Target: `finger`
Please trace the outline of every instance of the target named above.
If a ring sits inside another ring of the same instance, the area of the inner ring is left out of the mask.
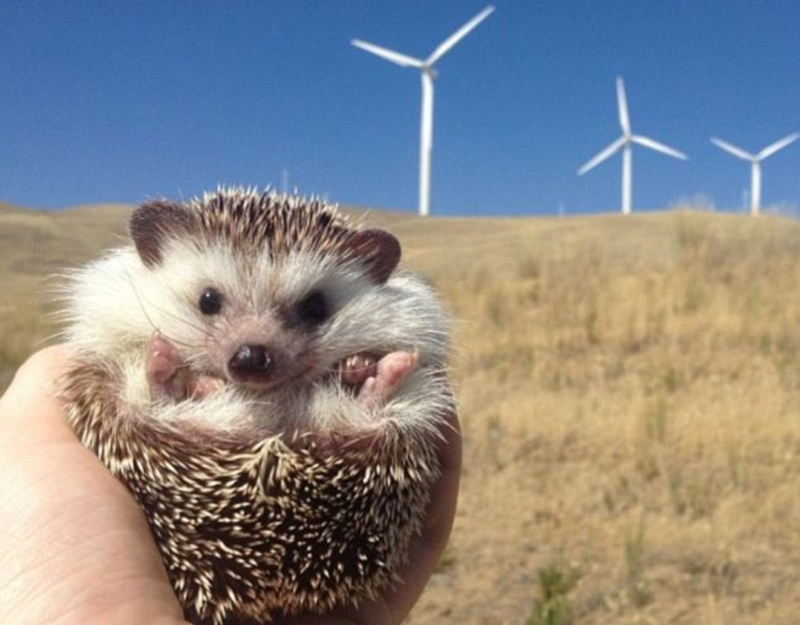
[[[19,443],[28,442],[38,443],[76,440],[63,415],[62,405],[57,396],[57,382],[66,372],[70,363],[70,352],[64,345],[58,345],[43,349],[32,356],[18,369],[11,384],[5,394],[0,400],[0,431],[6,432],[10,438]]]

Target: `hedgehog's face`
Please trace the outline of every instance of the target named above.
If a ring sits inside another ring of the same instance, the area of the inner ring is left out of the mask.
[[[160,204],[157,210],[145,206],[136,211],[132,230],[139,255],[151,279],[143,281],[153,289],[145,298],[151,322],[179,351],[192,370],[265,393],[294,380],[316,380],[330,372],[338,360],[349,355],[350,347],[335,336],[342,319],[364,295],[382,286],[399,261],[399,243],[384,231],[368,230],[354,234],[336,252],[303,248],[276,255],[267,247],[235,246],[228,238],[213,238],[199,228],[186,206]]]

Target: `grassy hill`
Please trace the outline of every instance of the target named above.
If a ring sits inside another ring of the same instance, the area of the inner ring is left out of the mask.
[[[430,277],[457,320],[453,366],[464,430],[465,460],[462,494],[453,538],[439,570],[409,621],[416,624],[533,625],[599,624],[795,624],[800,613],[800,375],[800,224],[789,220],[684,212],[642,215],[514,219],[426,219],[372,211],[366,220],[390,228],[403,241],[406,265]],[[0,325],[0,376],[6,375],[53,328],[43,315],[53,307],[42,294],[45,275],[95,256],[125,230],[126,208],[104,207],[47,213],[0,210],[0,276],[5,286]]]
[[[116,244],[126,231],[128,208],[117,205],[96,206],[59,211],[38,211],[17,208],[6,204],[0,211],[0,277],[3,287],[0,303],[0,389],[9,381],[12,370],[36,345],[40,345],[54,330],[49,314],[53,311],[51,291],[59,282],[51,276],[70,267],[74,267],[97,256],[100,251]]]

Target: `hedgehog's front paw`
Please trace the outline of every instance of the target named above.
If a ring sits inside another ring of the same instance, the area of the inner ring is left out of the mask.
[[[186,383],[182,360],[176,348],[159,333],[155,333],[151,338],[147,346],[146,359],[146,374],[152,400],[167,397],[177,400],[184,399],[186,395]]]
[[[367,379],[376,375],[377,369],[378,357],[373,354],[366,352],[359,352],[348,357],[339,363],[338,367],[339,379],[345,385],[357,390],[361,388],[364,383]]]
[[[355,354],[347,358],[340,366],[340,374],[342,381],[356,389],[356,400],[366,408],[371,409],[386,403],[391,399],[402,382],[416,366],[418,362],[418,354],[406,352],[392,352],[379,359],[370,354],[363,353]]]
[[[190,398],[201,399],[222,386],[223,382],[219,379],[203,375],[197,376],[186,367],[176,347],[159,333],[155,333],[151,338],[147,346],[146,359],[146,373],[151,396],[153,400],[165,398],[180,401]]]

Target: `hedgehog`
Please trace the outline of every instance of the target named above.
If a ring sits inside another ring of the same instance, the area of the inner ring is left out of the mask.
[[[68,421],[80,439],[133,494],[146,516],[173,587],[188,620],[199,625],[270,623],[277,615],[319,614],[373,599],[396,583],[411,540],[420,532],[440,466],[435,452],[444,416],[455,409],[447,377],[450,323],[429,283],[398,268],[402,250],[396,238],[384,230],[355,227],[335,206],[319,200],[239,188],[221,188],[189,201],[154,200],[136,208],[129,219],[130,242],[71,274],[64,292],[65,335],[76,361],[61,383]]]

